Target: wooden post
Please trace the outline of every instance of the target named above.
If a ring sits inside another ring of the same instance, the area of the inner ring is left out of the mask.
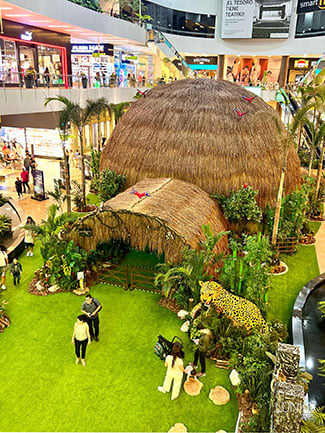
[[[280,182],[277,199],[275,214],[274,219],[272,235],[272,245],[276,245],[278,230],[280,217],[281,205],[283,191],[283,187],[285,175],[285,171],[283,168],[281,174]]]
[[[223,80],[224,78],[224,71],[225,59],[225,55],[218,55],[218,59],[217,76],[217,80]]]

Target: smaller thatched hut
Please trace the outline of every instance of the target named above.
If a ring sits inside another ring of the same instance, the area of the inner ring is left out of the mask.
[[[164,253],[167,262],[178,263],[182,260],[182,249],[186,246],[197,249],[204,236],[202,230],[202,224],[210,224],[214,234],[227,230],[227,224],[216,201],[210,198],[208,194],[199,187],[179,180],[168,178],[161,179],[145,179],[105,203],[104,207],[76,221],[67,235],[66,239],[72,239],[85,250],[95,249],[98,243],[112,239],[122,239],[136,249],[143,250],[147,247],[152,251],[156,251],[160,254]],[[227,245],[227,238],[225,235],[216,246],[216,252],[226,251]],[[141,193],[145,192],[149,195],[139,198],[134,192]],[[81,233],[89,234],[81,237]]]

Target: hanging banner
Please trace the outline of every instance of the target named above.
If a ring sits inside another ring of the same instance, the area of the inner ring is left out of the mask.
[[[298,14],[303,13],[325,10],[325,0],[298,0],[297,7],[297,12]]]
[[[224,4],[222,26],[222,38],[288,38],[292,9],[292,0],[270,0],[266,1],[260,0],[224,0]]]
[[[222,38],[252,38],[252,29],[255,0],[225,0],[224,5],[222,27]]]

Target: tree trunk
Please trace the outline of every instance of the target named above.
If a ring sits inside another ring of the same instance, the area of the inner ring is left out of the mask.
[[[63,146],[64,154],[64,159],[65,179],[66,196],[67,202],[67,212],[69,216],[71,213],[71,191],[70,176],[70,172],[68,164],[68,157],[66,156],[64,147]]]
[[[314,153],[314,149],[315,148],[311,147],[310,159],[309,163],[308,172],[308,176],[311,176],[312,165],[313,163]]]
[[[84,139],[83,130],[81,126],[79,129],[80,148],[81,168],[81,177],[82,191],[84,206],[86,205],[86,191],[85,172],[84,153]]]
[[[101,132],[100,119],[100,115],[98,115],[98,120],[97,118],[98,122],[98,149],[96,150],[100,151],[101,149]]]
[[[272,245],[276,245],[279,223],[280,219],[281,205],[283,190],[284,182],[286,167],[283,167],[282,169],[279,187],[276,205],[276,207],[273,226],[272,239]]]
[[[318,167],[316,184],[315,195],[315,199],[319,198],[318,197],[318,193],[319,193],[321,179],[323,166],[324,150],[324,138],[321,143],[321,152]]]
[[[299,151],[301,146],[302,130],[303,126],[301,125],[299,126],[298,137],[298,143],[296,151],[297,150]]]

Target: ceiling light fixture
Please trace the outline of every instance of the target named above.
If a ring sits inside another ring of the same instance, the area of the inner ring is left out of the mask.
[[[33,15],[27,14],[6,14],[5,17],[30,17]]]
[[[51,23],[51,20],[30,20],[31,23]]]
[[[8,7],[0,7],[0,10],[11,10],[14,8]]]

